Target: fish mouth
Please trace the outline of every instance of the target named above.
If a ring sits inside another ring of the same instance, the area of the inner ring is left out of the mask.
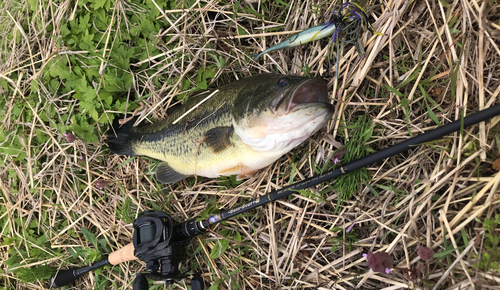
[[[326,82],[319,79],[309,79],[300,85],[296,88],[288,102],[286,110],[289,111],[293,108],[299,104],[316,102],[327,103],[328,99],[328,93],[327,86]]]

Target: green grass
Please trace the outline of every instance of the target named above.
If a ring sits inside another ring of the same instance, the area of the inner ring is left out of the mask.
[[[359,241],[359,237],[357,233],[356,234],[355,229],[351,229],[348,233],[346,230],[345,232],[343,228],[334,227],[331,231],[335,232],[337,235],[336,237],[332,239],[333,246],[332,246],[331,250],[334,252],[338,250],[342,252],[342,248],[345,247],[345,251],[347,252],[351,252],[353,246]]]
[[[344,153],[341,159],[342,165],[364,157],[374,150],[365,144],[372,136],[374,127],[370,118],[366,116],[360,116],[354,124],[346,125],[342,127],[339,132],[342,136],[345,128],[349,133],[349,139],[345,141]],[[339,176],[334,182],[334,187],[339,194],[338,204],[342,204],[343,200],[351,199],[360,193],[361,186],[364,183],[370,183],[371,178],[365,167],[350,173]],[[336,168],[335,164],[332,168]]]
[[[485,231],[483,243],[482,253],[478,256],[476,256],[478,261],[473,266],[482,271],[495,271],[500,274],[500,234],[498,231],[498,227],[500,223],[500,217],[497,213],[493,218],[486,218],[482,223]]]

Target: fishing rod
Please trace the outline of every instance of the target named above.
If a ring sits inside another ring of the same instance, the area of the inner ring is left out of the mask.
[[[108,257],[89,266],[81,268],[76,268],[60,271],[49,280],[49,287],[56,288],[69,284],[82,275],[106,265],[117,265],[123,262],[138,259],[146,262],[146,273],[137,273],[133,286],[133,290],[148,290],[148,279],[164,281],[168,284],[172,284],[177,280],[188,277],[187,272],[179,270],[179,265],[185,256],[185,240],[206,233],[210,226],[271,202],[288,196],[295,193],[299,190],[314,186],[395,155],[412,149],[421,144],[432,141],[459,130],[500,115],[500,103],[494,106],[437,128],[346,164],[338,168],[296,183],[287,187],[269,193],[262,197],[255,198],[245,203],[211,216],[207,219],[196,221],[200,218],[194,218],[175,225],[173,219],[166,213],[155,211],[145,211],[135,220],[133,225],[134,229],[133,242],[116,251],[111,253]],[[196,273],[191,281],[192,290],[204,290],[202,276]]]

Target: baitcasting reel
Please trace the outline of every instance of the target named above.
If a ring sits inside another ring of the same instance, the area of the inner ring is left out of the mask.
[[[145,262],[147,273],[137,273],[133,288],[135,290],[139,290],[148,289],[148,283],[146,278],[158,281],[165,281],[167,285],[172,285],[175,281],[189,276],[179,270],[179,264],[186,254],[184,242],[174,238],[174,227],[172,219],[169,215],[163,212],[153,211],[145,211],[133,223],[134,229],[133,244],[135,249],[134,254],[137,258]],[[200,274],[196,274],[192,280],[192,290],[203,290],[203,281]]]

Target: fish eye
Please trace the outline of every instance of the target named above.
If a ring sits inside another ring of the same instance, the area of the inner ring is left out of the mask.
[[[281,88],[282,88],[288,85],[289,83],[288,79],[286,78],[280,78],[277,83],[277,86]]]

